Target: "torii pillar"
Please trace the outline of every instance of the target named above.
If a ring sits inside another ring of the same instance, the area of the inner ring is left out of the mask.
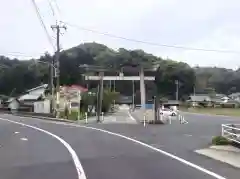
[[[144,74],[144,70],[142,66],[141,65],[139,73],[140,79],[140,87],[141,101],[141,109],[144,110],[146,109],[146,91],[145,87]]]

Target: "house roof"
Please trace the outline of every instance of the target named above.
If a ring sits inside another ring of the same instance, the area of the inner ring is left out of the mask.
[[[238,93],[233,93],[228,96],[230,97],[240,97],[240,92],[236,92]]]
[[[48,86],[48,84],[45,84],[38,86],[34,88],[27,90],[26,94],[20,95],[18,98],[19,101],[35,101],[42,97],[44,95],[45,91]]]
[[[179,101],[175,100],[169,100],[165,102],[163,102],[163,104],[168,105],[175,105],[173,104],[178,105],[181,103]]]
[[[43,95],[40,93],[38,94],[27,94],[23,95],[18,98],[19,101],[24,101],[22,100],[27,101],[25,100],[32,101],[37,100]]]
[[[211,98],[207,95],[194,95],[190,96],[190,101],[198,102],[207,101],[211,101]]]
[[[48,84],[45,84],[38,86],[34,88],[28,90],[25,92],[31,92],[35,90],[41,89],[42,88],[46,89],[48,86]]]
[[[216,97],[221,97],[219,98],[226,97],[226,95],[224,94],[215,94]]]

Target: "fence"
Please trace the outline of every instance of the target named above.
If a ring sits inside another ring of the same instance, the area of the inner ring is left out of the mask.
[[[174,116],[168,115],[169,116],[160,115],[160,120],[168,122],[170,124],[172,124],[172,121],[176,121],[176,120],[180,122],[180,124],[188,124],[188,122],[189,121],[185,120],[184,116],[178,113],[177,113],[175,117],[175,120],[174,118],[173,120]]]
[[[228,139],[229,140],[236,142],[240,144],[240,124],[222,124],[222,136]]]

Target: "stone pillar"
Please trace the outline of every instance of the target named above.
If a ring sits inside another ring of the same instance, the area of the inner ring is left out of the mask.
[[[146,98],[145,84],[144,77],[144,71],[143,67],[140,67],[140,75],[139,73],[140,77],[140,87],[141,101],[141,109],[145,110]]]

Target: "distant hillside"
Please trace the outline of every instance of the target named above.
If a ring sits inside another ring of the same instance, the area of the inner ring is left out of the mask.
[[[116,51],[104,45],[95,43],[87,43],[62,51],[60,58],[60,68],[61,72],[60,77],[61,84],[79,84],[86,85],[82,75],[83,71],[79,67],[80,64],[89,64],[107,66],[111,66],[117,69],[122,63],[137,64],[142,63],[150,65],[157,62],[161,66],[152,74],[156,76],[156,90],[151,83],[147,84],[148,94],[150,96],[157,91],[162,96],[174,98],[176,86],[175,85],[175,79],[180,81],[179,97],[183,97],[193,92],[194,84],[196,91],[203,92],[209,92],[228,93],[240,91],[240,70],[236,71],[222,68],[200,68],[202,67],[191,68],[188,64],[181,62],[177,62],[169,59],[165,60],[161,58],[137,49],[135,50],[129,50],[121,48]],[[45,64],[35,63],[34,60],[28,60],[20,61],[17,59],[10,59],[0,55],[0,94],[10,95],[10,94],[14,88],[14,94],[19,94],[27,89],[38,85],[42,83],[48,83],[49,79],[49,67]],[[122,93],[130,95],[132,92],[132,82],[117,82],[117,90]],[[36,60],[47,61],[49,62],[54,58],[48,54],[45,55]],[[124,70],[128,73],[137,73],[133,70]],[[89,87],[96,87],[96,83],[92,82]]]

